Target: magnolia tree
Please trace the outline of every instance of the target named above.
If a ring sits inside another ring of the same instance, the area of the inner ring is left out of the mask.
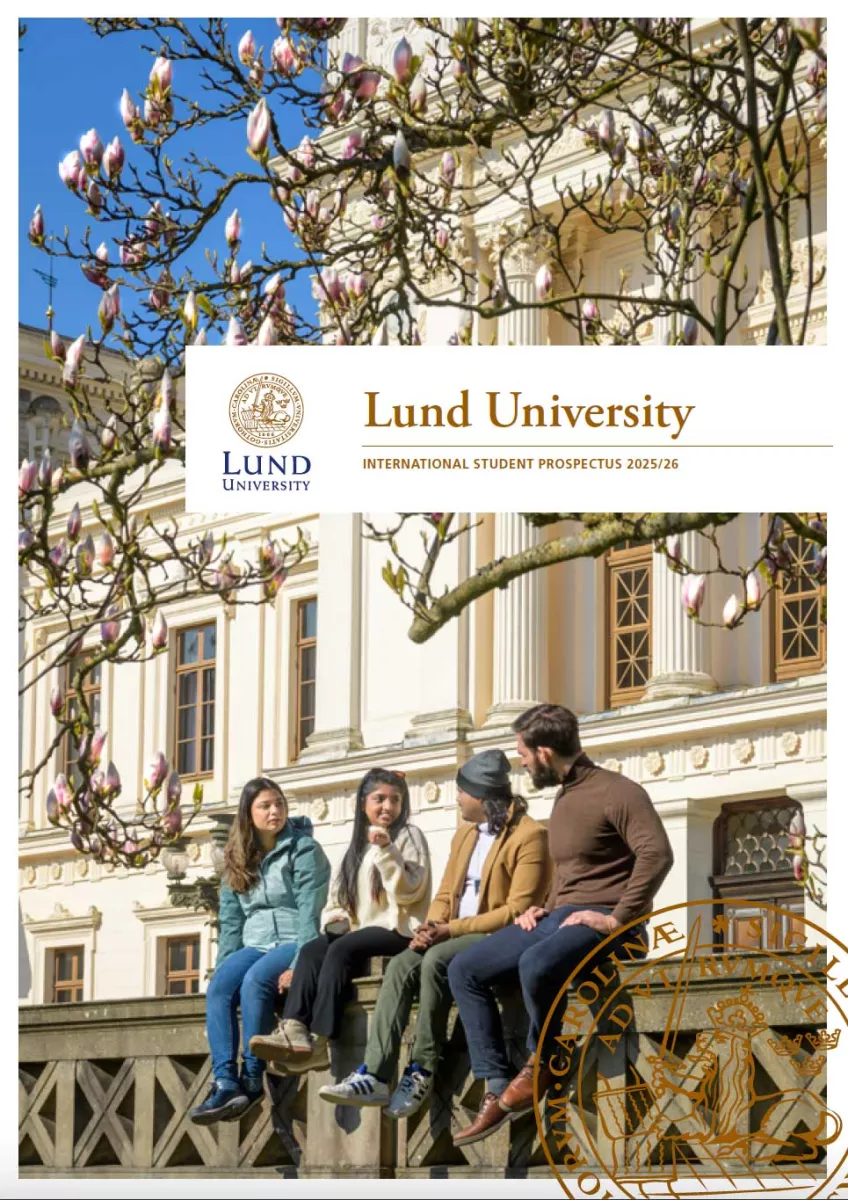
[[[293,541],[262,540],[256,561],[238,561],[225,534],[218,543],[211,532],[187,536],[175,520],[157,520],[144,506],[161,473],[183,467],[185,450],[177,393],[171,375],[159,360],[140,360],[103,400],[102,347],[85,357],[82,337],[67,348],[54,333],[49,345],[51,355],[62,363],[71,420],[67,452],[57,459],[47,449],[39,462],[23,461],[19,476],[19,561],[26,574],[21,596],[21,624],[26,633],[36,620],[46,639],[27,638],[21,667],[22,695],[45,679],[69,681],[70,693],[54,683],[51,694],[52,736],[40,760],[23,772],[22,786],[30,790],[64,744],[75,764],[71,777],[59,773],[47,795],[47,816],[53,825],[67,828],[74,848],[98,859],[142,867],[189,824],[202,802],[202,786],[195,786],[191,806],[181,807],[182,783],[161,750],[154,754],[134,812],[121,805],[122,783],[118,765],[105,754],[108,732],[100,729],[85,685],[104,664],[138,663],[165,651],[168,641],[167,607],[192,596],[215,595],[230,605],[272,603],[290,568],[308,549],[299,530]]]
[[[804,577],[827,585],[827,528],[823,515],[775,514],[770,517],[762,544],[750,561],[741,565],[730,563],[720,544],[719,531],[737,520],[740,514],[698,513],[627,514],[623,513],[524,513],[529,525],[542,530],[569,521],[570,531],[484,565],[454,585],[435,590],[432,582],[445,548],[468,536],[473,525],[455,513],[399,514],[393,524],[381,527],[366,521],[367,537],[388,547],[391,554],[383,569],[383,578],[413,615],[408,635],[414,642],[424,643],[477,600],[517,578],[559,563],[599,557],[628,539],[653,542],[654,552],[664,557],[669,570],[680,577],[680,603],[690,621],[733,631],[762,607],[770,593]],[[793,872],[814,903],[824,906],[825,835],[817,829],[808,832],[800,811],[787,832]],[[721,619],[712,622],[703,615],[708,588],[719,593]],[[694,563],[683,555],[681,534],[698,533]],[[400,547],[416,543],[404,536],[407,527],[420,529],[420,550],[415,556]],[[820,616],[826,622],[826,602],[823,596]]]
[[[768,342],[804,341],[816,274],[812,249],[812,157],[826,127],[826,54],[820,18],[723,19],[702,41],[690,19],[563,18],[411,20],[410,41],[401,37],[388,65],[334,50],[346,18],[285,19],[232,31],[218,18],[195,24],[173,19],[93,19],[101,38],[143,30],[151,57],[127,83],[119,104],[125,130],[106,144],[93,128],[63,160],[58,172],[100,230],[53,240],[49,251],[75,260],[102,297],[100,321],[132,353],[179,362],[186,340],[270,344],[334,339],[338,344],[420,340],[419,322],[430,306],[455,309],[454,343],[470,342],[475,316],[492,322],[519,309],[550,310],[572,326],[582,343],[636,343],[648,322],[665,317],[674,344],[726,343],[756,296],[760,280],[748,280],[744,251],[751,236],[763,242],[773,298]],[[633,236],[649,286],[635,286],[624,275],[613,290],[592,290],[585,269],[579,230]],[[191,134],[217,122],[227,131],[235,121],[245,130],[244,164],[235,171],[197,153]],[[247,186],[264,189],[269,205],[260,258],[244,262],[237,200]],[[286,303],[286,286],[303,271],[316,278],[317,309]],[[579,181],[552,166],[577,139],[592,153]],[[539,263],[533,287],[518,286],[510,262],[529,245]],[[482,244],[488,257],[481,270],[474,235],[504,212],[520,214]],[[788,294],[793,282],[805,292],[800,324],[791,327]],[[47,246],[41,209],[30,224],[33,245]],[[281,254],[280,222],[293,234],[293,252]],[[293,124],[310,131],[294,146],[282,134]],[[137,301],[121,314],[116,285]]]

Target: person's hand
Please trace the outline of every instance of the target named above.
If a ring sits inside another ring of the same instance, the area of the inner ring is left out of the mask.
[[[516,918],[513,922],[525,931],[532,931],[543,917],[548,915],[547,910],[539,906],[532,906]]]
[[[417,930],[410,943],[409,948],[417,952],[423,952],[442,941],[447,940],[450,936],[449,926],[447,922],[436,922],[428,921]]]
[[[289,968],[280,974],[278,981],[278,991],[281,993],[290,987],[293,977],[293,969]]]
[[[384,847],[390,844],[391,839],[387,830],[373,825],[369,827],[367,836],[370,843],[379,846]]]
[[[568,915],[561,923],[560,928],[568,926],[581,925],[587,926],[606,936],[619,928],[619,922],[610,914],[602,913],[591,910],[579,910]]]

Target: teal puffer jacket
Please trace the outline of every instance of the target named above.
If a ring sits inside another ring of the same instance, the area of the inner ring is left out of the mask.
[[[302,946],[320,935],[320,915],[326,901],[330,876],[330,863],[321,846],[312,835],[312,824],[308,817],[290,817],[278,836],[275,847],[262,860],[259,879],[247,893],[237,893],[224,883],[221,888],[219,911],[219,935],[216,968],[232,953],[247,945],[266,952],[282,943],[295,943],[297,947],[295,962]]]

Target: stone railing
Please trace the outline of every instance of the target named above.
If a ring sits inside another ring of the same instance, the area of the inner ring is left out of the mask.
[[[20,1168],[22,1176],[70,1175],[115,1176],[203,1175],[412,1177],[550,1175],[532,1114],[504,1126],[487,1140],[458,1150],[451,1135],[469,1123],[481,1097],[482,1085],[471,1080],[461,1025],[452,1017],[451,1033],[431,1106],[407,1122],[393,1123],[376,1110],[334,1107],[318,1097],[318,1087],[330,1077],[327,1072],[286,1079],[268,1075],[268,1099],[240,1122],[201,1127],[191,1124],[186,1112],[204,1097],[210,1081],[210,1063],[205,1035],[203,995],[33,1007],[20,1009]],[[708,969],[693,975],[675,1050],[680,1059],[690,1049],[697,1031],[710,1028],[709,1009],[747,983],[770,1027],[755,1038],[759,1094],[805,1089],[796,1114],[781,1112],[783,1132],[810,1121],[808,1099],[823,1095],[824,1073],[805,1080],[793,1074],[791,1061],[769,1049],[782,1035],[811,1032],[824,1023],[818,1012],[787,1027],[784,1006],[760,955],[739,959],[731,981]],[[652,988],[644,980],[627,994],[634,1011],[633,1027],[612,1050],[601,1048],[584,1062],[583,1095],[641,1080],[649,1091],[652,1080],[650,1058],[657,1053],[672,1001],[676,965],[670,964]],[[333,1049],[333,1076],[337,1078],[361,1063],[369,1019],[379,987],[379,975],[357,980],[354,1001],[347,1010],[343,1035]],[[667,1095],[657,1102],[663,1118],[640,1140],[641,1153],[656,1158],[668,1128],[681,1121],[681,1096]],[[509,1047],[517,1065],[524,1060],[522,1020],[513,996],[505,1001],[504,1024],[516,1030]],[[604,1114],[599,1113],[598,1138],[604,1141]],[[809,1161],[804,1170],[817,1172],[816,1162]],[[574,1094],[575,1079],[563,1093]]]

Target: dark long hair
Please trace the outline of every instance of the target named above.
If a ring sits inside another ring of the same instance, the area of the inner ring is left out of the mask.
[[[240,796],[237,816],[231,828],[225,849],[223,878],[225,883],[236,892],[243,893],[249,891],[259,879],[261,856],[261,846],[257,837],[251,814],[252,804],[261,791],[272,791],[284,802],[288,816],[288,806],[283,792],[277,782],[262,776],[250,780],[244,786]]]
[[[514,821],[527,811],[527,802],[523,797],[513,795],[508,797],[486,797],[481,800],[486,815],[489,832],[495,835],[499,834],[507,823],[508,818]],[[512,812],[510,817],[510,806],[512,806]]]
[[[367,836],[369,824],[364,811],[365,799],[382,783],[397,789],[401,797],[401,812],[389,830],[392,841],[407,824],[410,814],[409,790],[404,775],[378,767],[368,771],[360,783],[356,797],[353,829],[350,844],[341,862],[338,889],[339,904],[354,918],[356,914],[358,873],[363,859],[369,847]],[[373,901],[379,901],[384,891],[380,875],[375,866],[372,872],[371,883],[371,893]]]

